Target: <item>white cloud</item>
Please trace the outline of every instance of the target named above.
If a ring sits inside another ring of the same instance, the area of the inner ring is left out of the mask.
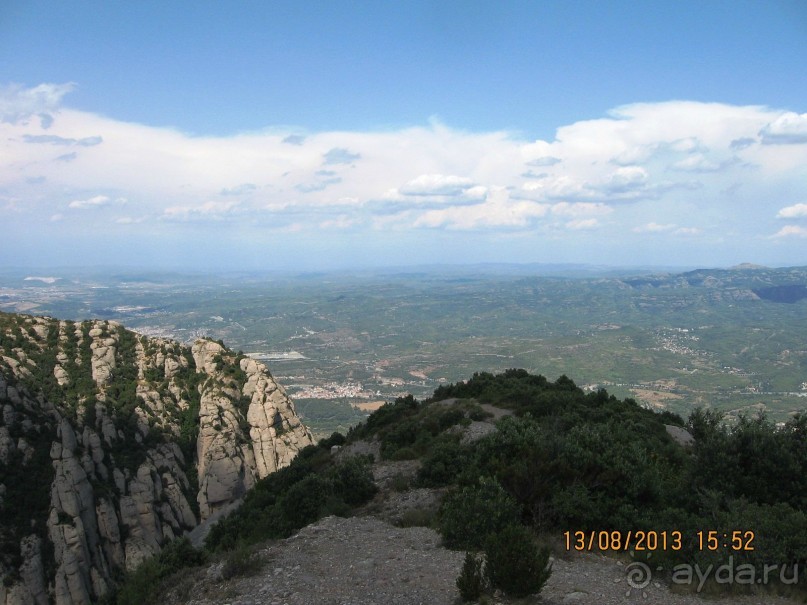
[[[123,216],[115,219],[115,223],[120,224],[126,225],[133,224],[139,224],[145,222],[147,219],[147,217],[141,216],[142,217],[137,217]]]
[[[603,184],[597,188],[614,196],[633,196],[644,191],[649,181],[649,176],[648,172],[645,168],[638,166],[621,166],[614,171],[608,176]]]
[[[678,226],[674,224],[662,224],[651,222],[644,225],[638,226],[633,228],[632,231],[636,233],[652,233],[667,232],[671,231]]]
[[[544,156],[527,161],[526,164],[531,167],[544,167],[553,166],[563,161],[559,158],[551,156]]]
[[[599,221],[594,218],[589,219],[579,219],[568,221],[565,225],[567,229],[574,230],[586,230],[593,229],[599,227]]]
[[[343,214],[333,219],[326,220],[319,223],[319,227],[322,229],[348,229],[358,224],[359,220]]]
[[[572,217],[591,216],[600,216],[612,213],[614,208],[602,203],[596,203],[580,202],[576,203],[560,202],[551,206],[551,212],[555,215]]]
[[[60,213],[56,213],[51,215],[50,220],[52,222],[58,222],[63,220],[64,219],[64,215]]]
[[[36,116],[40,118],[40,126],[45,130],[54,122],[51,114],[57,111],[63,97],[74,89],[75,85],[71,83],[63,84],[41,84],[35,87],[28,88],[15,84],[0,87],[0,122],[16,124],[21,122],[26,123],[29,118]]]
[[[221,220],[238,211],[240,205],[238,201],[209,201],[202,204],[193,206],[174,206],[166,208],[163,212],[163,218],[170,221],[184,221],[204,219]]]
[[[799,203],[797,204],[780,209],[776,216],[779,218],[791,219],[798,218],[803,218],[807,217],[807,203]]]
[[[807,228],[799,226],[793,225],[786,225],[771,237],[775,238],[796,237],[803,238],[807,238]]]
[[[451,196],[460,195],[475,184],[470,178],[460,176],[436,174],[424,174],[413,179],[401,186],[398,191],[402,194],[408,196]]]
[[[72,209],[88,209],[101,207],[109,205],[112,200],[108,197],[103,195],[99,195],[88,199],[82,200],[73,200],[67,206]]]
[[[545,216],[549,210],[549,205],[526,201],[512,201],[504,188],[496,188],[490,191],[484,203],[461,207],[455,206],[427,211],[419,216],[414,222],[414,226],[431,228],[444,227],[457,230],[475,230],[489,228],[524,228],[529,226],[537,219]]]
[[[805,115],[764,107],[680,101],[623,105],[597,119],[559,125],[552,140],[528,140],[513,131],[473,132],[452,129],[438,122],[398,130],[306,133],[271,128],[229,136],[190,136],[172,129],[129,123],[86,112],[61,108],[61,101],[72,85],[43,85],[32,89],[0,88],[0,156],[14,161],[0,162],[0,222],[13,217],[18,226],[63,212],[106,208],[111,221],[130,225],[132,233],[149,234],[149,221],[136,216],[162,219],[161,231],[177,236],[192,231],[182,224],[227,221],[252,233],[255,241],[265,229],[283,233],[376,228],[403,232],[423,228],[533,234],[542,228],[560,238],[568,230],[592,229],[588,237],[610,246],[605,230],[593,231],[607,215],[608,231],[629,239],[637,233],[700,234],[691,224],[720,226],[737,234],[734,239],[772,244],[763,230],[771,219],[770,199],[782,199],[803,188],[807,175],[807,148],[797,144],[762,144],[800,141]],[[779,210],[779,219],[803,219],[802,203]],[[115,196],[137,200],[137,210],[116,211]]]
[[[703,173],[718,172],[737,163],[736,158],[732,157],[719,161],[709,157],[702,153],[695,153],[671,165],[671,169],[679,171],[686,172]]]
[[[103,137],[97,136],[85,137],[81,139],[67,138],[54,135],[23,135],[23,141],[27,143],[36,144],[43,144],[67,146],[72,146],[76,145],[86,147],[90,147],[98,145],[103,142]]]
[[[788,112],[779,116],[764,127],[759,133],[762,138],[763,144],[803,144],[807,143],[807,113],[799,114],[792,112]]]

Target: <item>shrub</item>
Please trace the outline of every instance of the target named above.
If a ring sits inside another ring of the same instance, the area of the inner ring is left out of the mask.
[[[159,602],[158,595],[164,587],[166,578],[179,571],[188,567],[202,564],[204,560],[204,554],[193,547],[187,538],[182,538],[171,542],[156,556],[145,561],[134,571],[126,575],[125,581],[120,587],[115,599],[116,605],[140,605]]]
[[[280,501],[280,508],[286,522],[291,530],[303,527],[315,521],[319,518],[321,510],[329,498],[331,490],[331,486],[327,480],[315,474],[307,476],[290,488]]]
[[[464,412],[460,409],[456,408],[449,408],[441,413],[438,418],[438,426],[440,431],[444,430],[461,422],[465,416]]]
[[[227,553],[222,566],[221,572],[223,580],[228,580],[237,577],[249,576],[255,574],[262,566],[261,562],[256,558],[252,557],[252,553],[250,548],[244,545],[239,545],[237,548]]]
[[[131,573],[127,574],[125,582],[118,591],[114,602],[118,605],[141,605],[154,602],[160,580],[159,567],[156,556],[147,560]]]
[[[321,439],[318,443],[319,447],[329,451],[334,446],[342,446],[346,441],[346,437],[338,432],[333,432],[330,437]]]
[[[450,484],[455,482],[463,469],[467,468],[470,462],[470,457],[468,448],[461,445],[455,440],[437,442],[428,455],[424,458],[422,466],[418,471],[417,478],[419,484],[425,487],[437,487]]]
[[[508,526],[519,522],[520,512],[518,505],[505,491],[496,480],[482,478],[477,485],[466,487],[445,497],[441,507],[439,525],[446,547],[457,549],[477,549],[483,546],[488,535],[502,530]]]
[[[411,478],[407,475],[399,473],[392,477],[390,484],[391,491],[399,492],[403,492],[408,490],[412,487],[412,482]]]
[[[351,457],[333,468],[329,474],[333,484],[334,495],[352,506],[358,506],[370,500],[377,492],[368,463],[360,457]]]
[[[456,584],[463,602],[470,602],[477,601],[480,597],[485,588],[485,578],[482,569],[483,560],[467,551],[461,572],[456,581]]]
[[[165,577],[177,571],[190,566],[195,566],[203,564],[205,560],[204,553],[194,548],[187,537],[182,537],[169,543],[159,554],[160,576]]]
[[[396,525],[403,528],[414,527],[431,527],[435,517],[436,513],[433,509],[423,508],[416,508],[405,511]]]
[[[526,527],[519,525],[510,525],[503,530],[488,536],[485,546],[485,572],[491,586],[502,590],[509,595],[518,598],[539,593],[552,573],[549,565],[549,552],[548,548],[538,549],[531,532]]]

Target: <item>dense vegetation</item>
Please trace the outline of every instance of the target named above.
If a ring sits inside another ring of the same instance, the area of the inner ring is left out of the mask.
[[[234,553],[245,544],[287,535],[325,514],[349,514],[352,508],[371,499],[375,491],[365,459],[355,458],[339,463],[329,454],[330,446],[377,439],[384,459],[422,459],[416,485],[449,487],[434,525],[449,547],[469,551],[457,587],[470,600],[488,588],[499,588],[515,597],[536,592],[546,583],[548,551],[539,544],[570,530],[618,532],[622,538],[635,531],[681,531],[681,550],[655,550],[652,561],[668,568],[683,562],[720,565],[731,555],[737,565],[747,563],[759,569],[766,564],[805,565],[807,555],[807,416],[796,416],[780,427],[762,417],[744,417],[735,425],[724,424],[719,413],[698,410],[687,419],[646,410],[630,399],[620,400],[602,390],[586,393],[564,376],[553,382],[522,370],[510,370],[498,375],[480,373],[465,382],[438,388],[433,397],[421,402],[408,395],[382,407],[344,437],[337,435],[303,451],[290,466],[264,479],[247,495],[243,507],[213,527],[206,544],[207,552]],[[470,444],[461,439],[462,429],[488,414],[479,404],[489,403],[513,412],[497,422],[498,430]],[[734,551],[722,544],[715,550],[699,543],[699,530],[729,534],[735,530],[754,531],[753,550]],[[665,425],[685,426],[695,438],[694,446],[684,447],[670,437]],[[646,559],[651,553],[632,546],[625,550],[638,559]]]
[[[222,551],[268,539],[287,537],[297,530],[327,514],[347,514],[353,507],[363,504],[375,495],[376,491],[366,458],[354,457],[338,464],[333,461],[326,446],[309,446],[301,451],[291,465],[276,472],[258,483],[247,495],[238,511],[213,526],[205,542],[207,548],[212,551]]]
[[[723,424],[721,414],[697,409],[686,422],[672,413],[658,414],[642,408],[630,399],[620,400],[602,391],[585,393],[564,376],[553,382],[518,369],[495,375],[480,373],[467,382],[438,388],[432,398],[421,403],[401,399],[354,432],[365,437],[372,432],[385,439],[384,428],[372,429],[382,417],[384,426],[417,423],[418,418],[429,418],[437,401],[449,398],[471,398],[512,410],[515,415],[499,420],[498,431],[472,445],[444,442],[426,454],[419,476],[432,486],[437,476],[456,489],[444,500],[439,524],[449,545],[480,550],[484,545],[478,536],[500,533],[514,502],[522,523],[541,535],[557,535],[567,530],[618,531],[624,539],[628,532],[681,532],[681,550],[653,551],[653,561],[672,565],[685,562],[720,565],[731,554],[737,564],[748,563],[760,570],[764,564],[804,565],[807,561],[807,415],[797,415],[779,428],[764,417],[742,417],[734,426]],[[697,440],[692,448],[681,447],[668,436],[665,424],[685,426]],[[754,531],[753,550],[731,550],[732,531]],[[713,550],[697,532],[711,530],[730,537]],[[426,424],[411,440],[428,439],[429,429]],[[640,559],[651,553],[628,548]]]

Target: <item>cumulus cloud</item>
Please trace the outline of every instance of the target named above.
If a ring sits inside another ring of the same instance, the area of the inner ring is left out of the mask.
[[[807,238],[807,228],[795,225],[786,225],[771,237],[776,238],[791,238],[789,237]]]
[[[807,218],[807,203],[799,203],[794,205],[782,208],[777,214],[777,218],[791,219],[798,218]]]
[[[762,138],[763,144],[803,144],[807,143],[807,113],[799,114],[792,112],[788,112],[779,116],[774,120],[765,126],[759,133]]]
[[[644,189],[649,180],[649,176],[648,172],[645,168],[638,166],[624,166],[618,168],[608,176],[601,189],[609,193],[618,195],[633,194]]]
[[[0,92],[0,155],[14,160],[0,163],[0,186],[7,214],[47,217],[69,208],[74,212],[109,207],[117,195],[138,200],[138,214],[164,221],[163,229],[181,233],[185,223],[228,221],[244,230],[271,227],[284,232],[350,229],[437,229],[496,232],[551,233],[554,239],[575,230],[574,241],[607,241],[601,227],[607,216],[608,232],[638,238],[640,233],[660,233],[672,236],[696,235],[700,230],[680,224],[699,224],[698,212],[713,226],[715,216],[742,239],[772,243],[759,230],[771,217],[770,199],[781,199],[784,192],[800,190],[807,177],[805,147],[795,144],[801,135],[801,115],[764,107],[688,102],[646,103],[621,106],[599,118],[560,125],[550,140],[528,140],[513,131],[475,132],[456,130],[434,121],[427,125],[380,132],[373,131],[297,133],[270,128],[229,136],[190,136],[173,129],[134,124],[59,106],[70,85],[63,87]],[[145,231],[149,222],[109,210],[107,219]],[[779,210],[781,219],[803,219],[801,204]]]
[[[0,88],[0,122],[15,124],[20,123],[25,123],[33,116],[39,117],[41,128],[48,129],[53,123],[53,113],[57,111],[63,97],[76,87],[73,83],[56,84],[44,83],[30,89],[18,84],[11,84]]]
[[[585,230],[594,229],[599,227],[599,221],[594,218],[589,219],[578,219],[566,222],[565,225],[566,228],[572,230]]]
[[[636,233],[652,233],[667,232],[671,231],[675,229],[677,225],[673,224],[662,224],[651,222],[644,225],[638,226],[633,228],[632,231]]]
[[[402,194],[408,196],[452,196],[459,195],[470,188],[475,184],[470,178],[452,175],[432,174],[425,174],[417,177],[404,184],[397,190]]]
[[[72,209],[89,209],[102,207],[110,205],[112,201],[108,196],[103,195],[99,195],[83,200],[73,200],[67,206]]]
[[[718,172],[738,163],[737,157],[732,157],[719,161],[709,157],[702,153],[695,153],[675,163],[670,167],[674,170],[684,172],[703,173]]]
[[[676,224],[672,223],[662,224],[654,222],[651,222],[646,224],[634,227],[631,231],[635,233],[652,233],[657,234],[666,233],[681,236],[693,236],[702,233],[702,229],[695,227],[680,227]]]
[[[501,228],[520,228],[527,227],[537,219],[545,216],[549,210],[549,205],[529,201],[511,200],[505,188],[496,188],[490,192],[483,203],[462,207],[453,206],[448,208],[430,210],[420,215],[414,222],[414,226],[431,228],[444,227],[456,230],[475,230],[494,227]]]

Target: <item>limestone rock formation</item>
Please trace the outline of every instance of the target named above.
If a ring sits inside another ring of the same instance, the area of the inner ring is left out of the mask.
[[[311,434],[301,423],[288,396],[264,365],[208,340],[197,341],[191,349],[169,340],[141,337],[114,322],[92,321],[80,323],[0,313],[0,577],[0,605],[44,604],[73,605],[91,603],[107,593],[119,572],[134,569],[169,541],[190,532],[202,520],[240,498],[259,479],[289,463],[300,449],[313,442]]]

